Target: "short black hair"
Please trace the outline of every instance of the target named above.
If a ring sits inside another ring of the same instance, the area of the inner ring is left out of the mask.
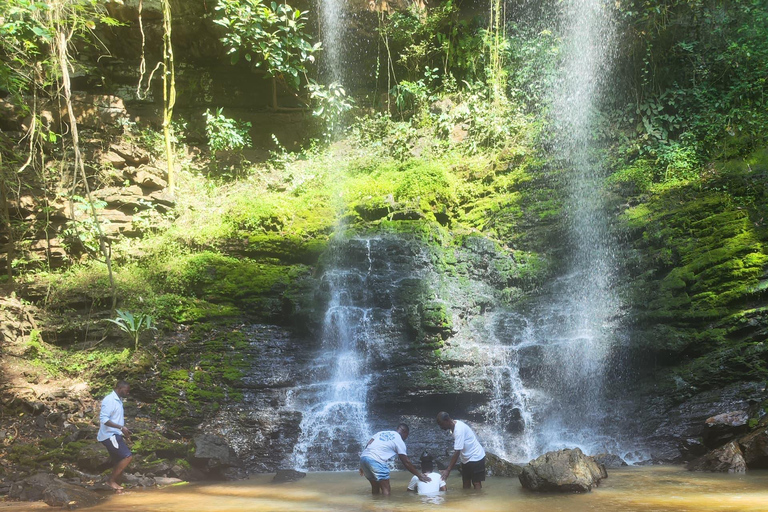
[[[446,412],[442,411],[444,412],[440,412],[437,417],[439,421],[443,422],[451,420],[451,419],[450,415]]]
[[[422,473],[428,473],[434,471],[434,466],[433,457],[426,453],[422,455],[420,461],[421,469]]]
[[[118,389],[130,386],[128,382],[124,380],[119,380],[116,384],[115,389]]]
[[[397,429],[401,429],[404,430],[405,433],[409,433],[409,427],[408,425],[404,423],[400,423],[397,428]]]

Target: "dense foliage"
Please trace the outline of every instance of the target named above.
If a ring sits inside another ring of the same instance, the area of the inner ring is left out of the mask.
[[[743,155],[765,143],[768,120],[768,38],[768,5],[758,0],[737,0],[726,2],[636,0],[620,4],[622,35],[621,86],[634,101],[627,104],[615,103],[612,111],[626,137],[623,148],[627,156],[649,159],[654,167],[653,181],[697,177],[709,159]]]

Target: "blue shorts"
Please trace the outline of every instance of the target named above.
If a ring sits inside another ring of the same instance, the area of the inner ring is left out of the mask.
[[[131,451],[126,444],[122,435],[116,434],[109,438],[101,442],[107,449],[113,461],[117,462],[132,455]]]
[[[361,458],[361,464],[360,466],[366,478],[370,481],[390,480],[390,471],[388,466],[369,457],[365,456]]]

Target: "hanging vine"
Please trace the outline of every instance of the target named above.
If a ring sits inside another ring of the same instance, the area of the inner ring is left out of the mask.
[[[176,182],[174,167],[174,158],[172,134],[172,127],[173,111],[176,100],[175,67],[172,43],[172,15],[170,5],[170,0],[162,0],[163,22],[163,65],[164,69],[163,78],[163,131],[165,144],[169,194],[174,195]]]

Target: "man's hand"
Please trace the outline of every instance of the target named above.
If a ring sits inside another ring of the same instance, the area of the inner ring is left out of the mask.
[[[362,478],[364,476],[364,472],[361,466],[359,469],[359,474]]]
[[[123,426],[121,428],[121,433],[122,433],[124,437],[129,438],[132,434],[132,433],[127,427]]]
[[[426,483],[431,481],[431,478],[422,473],[418,477],[419,480]]]
[[[441,471],[441,480],[446,481],[447,481],[448,478],[450,474],[450,470],[445,470]]]

